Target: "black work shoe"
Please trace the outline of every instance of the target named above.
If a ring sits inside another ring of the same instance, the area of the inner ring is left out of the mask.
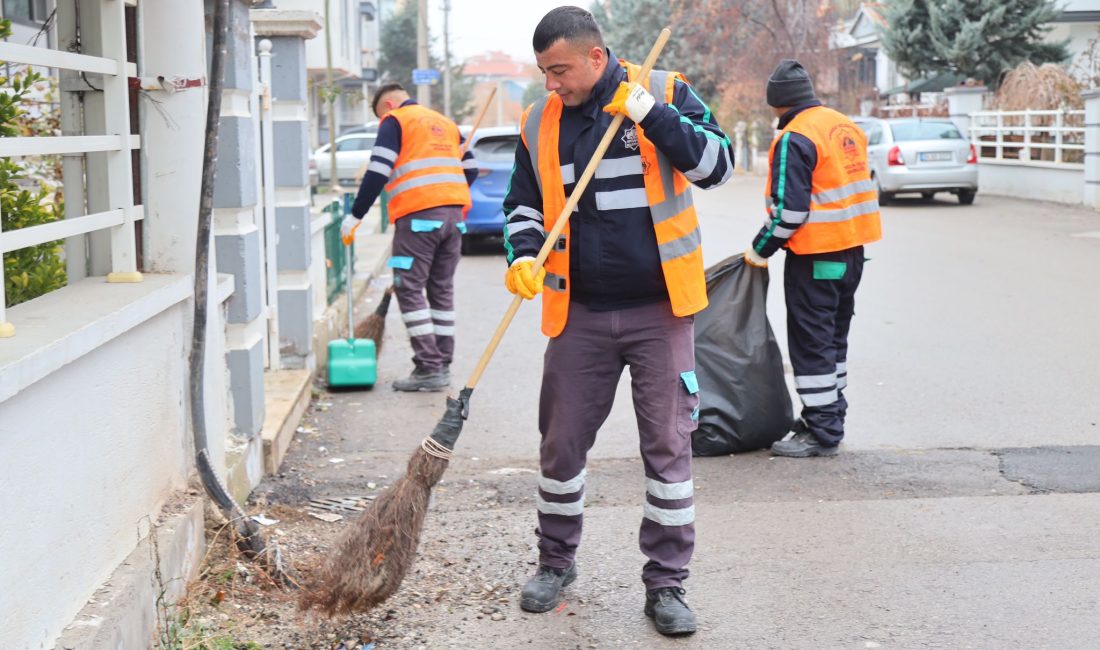
[[[429,391],[442,391],[449,387],[450,377],[448,370],[426,370],[418,367],[406,378],[393,381],[393,390],[406,392]]]
[[[835,456],[838,452],[838,446],[825,446],[810,432],[797,432],[789,439],[775,442],[771,448],[771,454],[778,456],[801,458],[819,456]]]
[[[536,613],[546,612],[552,609],[559,603],[561,589],[570,584],[577,578],[576,564],[572,564],[568,569],[555,568],[544,565],[540,565],[537,572],[525,585],[522,591],[520,605],[523,610]]]
[[[658,632],[669,636],[693,634],[696,630],[696,622],[694,614],[684,599],[686,592],[682,587],[663,587],[647,591],[644,611],[645,615],[653,619]]]

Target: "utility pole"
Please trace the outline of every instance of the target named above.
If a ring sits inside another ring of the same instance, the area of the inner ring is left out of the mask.
[[[451,9],[450,0],[443,0],[443,8],[444,62],[443,78],[444,90],[444,113],[448,118],[452,118],[451,103],[451,70],[452,66],[449,33],[449,14]]]
[[[325,0],[324,11],[324,29],[326,52],[326,86],[324,90],[328,116],[328,125],[330,168],[330,185],[338,193],[339,183],[335,142],[336,138],[336,123],[334,107],[334,87],[332,41],[332,33],[330,27],[330,6],[331,0]]]
[[[429,67],[428,20],[428,0],[418,0],[417,41],[417,67],[423,70]],[[430,107],[430,84],[417,84],[417,103],[426,107]]]

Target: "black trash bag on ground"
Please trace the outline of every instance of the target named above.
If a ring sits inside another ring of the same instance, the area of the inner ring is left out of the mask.
[[[769,278],[767,271],[746,266],[742,254],[737,254],[707,269],[706,276],[709,306],[695,317],[695,357],[700,396],[700,411],[697,430],[692,434],[693,455],[710,456],[744,452],[765,448],[786,435],[793,421],[792,403],[784,378],[782,355],[766,314],[766,301]]]

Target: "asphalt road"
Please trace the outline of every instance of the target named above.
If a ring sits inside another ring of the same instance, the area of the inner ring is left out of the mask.
[[[870,247],[851,337],[848,438],[837,459],[774,459],[762,452],[695,462],[698,544],[687,589],[704,628],[689,640],[660,639],[643,616],[637,538],[644,487],[626,375],[617,403],[590,456],[586,530],[578,561],[582,577],[568,590],[564,609],[541,616],[519,611],[517,593],[535,561],[533,496],[538,437],[536,411],[544,339],[538,331],[539,306],[525,304],[474,395],[470,419],[427,522],[417,571],[405,583],[406,594],[446,585],[446,599],[394,605],[392,618],[418,631],[389,639],[389,647],[518,648],[1095,648],[1100,638],[1100,503],[1096,448],[1100,439],[1100,215],[1089,211],[980,195],[974,207],[962,207],[948,196],[930,203],[902,201],[883,210],[885,240]],[[441,394],[394,394],[387,384],[411,369],[409,348],[397,313],[391,313],[378,386],[371,392],[325,394],[307,419],[318,433],[295,443],[286,465],[295,469],[266,483],[260,493],[293,505],[309,496],[362,493],[365,482],[398,475],[411,451],[443,412]],[[511,297],[501,288],[505,262],[493,246],[463,259],[458,274],[456,389],[472,368]],[[721,189],[697,195],[708,264],[744,250],[763,218],[760,178],[738,177]],[[769,314],[781,341],[785,339],[781,260],[773,261]],[[492,620],[464,600],[487,584],[500,596],[502,620]],[[324,461],[334,454],[346,460],[336,466]],[[387,622],[373,632],[385,640]]]

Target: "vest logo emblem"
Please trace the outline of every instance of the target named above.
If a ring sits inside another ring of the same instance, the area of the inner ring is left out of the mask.
[[[621,139],[626,147],[631,150],[638,150],[638,139],[636,129],[633,125],[625,130]]]

